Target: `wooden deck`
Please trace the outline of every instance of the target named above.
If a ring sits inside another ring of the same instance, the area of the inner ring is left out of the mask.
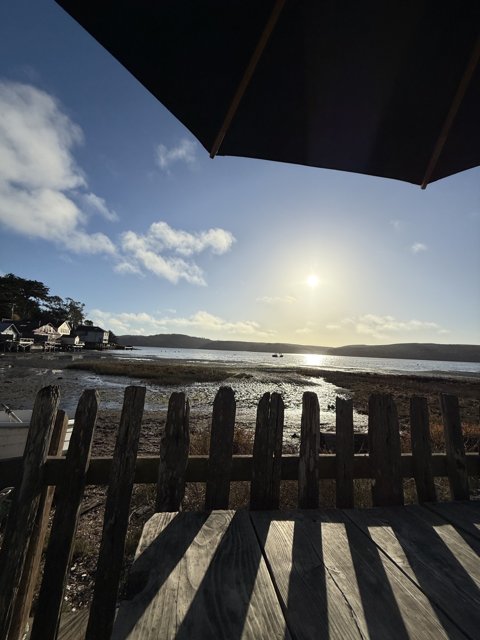
[[[129,580],[129,599],[122,602],[115,623],[112,637],[117,640],[163,638],[189,639],[194,638],[257,639],[370,638],[384,639],[427,638],[479,638],[480,623],[480,502],[460,502],[427,506],[389,507],[364,510],[242,511],[214,511],[210,513],[157,513],[146,523]]]

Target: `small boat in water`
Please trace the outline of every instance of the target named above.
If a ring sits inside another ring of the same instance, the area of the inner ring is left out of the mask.
[[[32,414],[32,410],[12,410],[3,404],[4,409],[0,411],[0,459],[19,457],[23,456]],[[65,453],[68,447],[73,426],[75,420],[69,420],[63,448],[63,453]]]

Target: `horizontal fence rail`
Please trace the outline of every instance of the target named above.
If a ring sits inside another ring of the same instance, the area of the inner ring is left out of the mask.
[[[107,485],[110,481],[112,465],[112,458],[108,456],[91,457],[89,468],[86,474],[86,485]],[[135,468],[134,480],[135,484],[157,484],[160,461],[159,456],[138,456]],[[188,457],[185,475],[186,482],[206,482],[208,477],[209,455],[194,455]],[[253,455],[233,455],[231,470],[230,481],[251,481],[253,472]],[[61,485],[64,477],[65,458],[48,457],[45,463],[43,481],[45,485]],[[21,476],[21,458],[0,461],[0,475],[3,486],[16,486]],[[368,454],[354,454],[353,459],[353,479],[375,479],[371,460]],[[318,454],[319,480],[336,479],[337,454]],[[299,454],[284,454],[281,459],[281,480],[298,481]],[[447,454],[434,452],[431,456],[431,469],[434,477],[448,477]],[[414,477],[414,459],[412,453],[401,454],[401,476],[406,479]],[[476,453],[465,453],[468,476],[480,476],[480,455]]]

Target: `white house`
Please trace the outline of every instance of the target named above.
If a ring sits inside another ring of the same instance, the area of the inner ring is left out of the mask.
[[[53,322],[50,323],[61,336],[69,336],[72,330],[72,327],[68,321],[64,321],[59,325]]]
[[[20,333],[14,324],[8,321],[2,321],[0,324],[0,342],[17,342],[20,337]]]

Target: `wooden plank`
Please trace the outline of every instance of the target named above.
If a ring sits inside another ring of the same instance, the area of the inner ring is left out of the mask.
[[[353,474],[354,452],[353,409],[353,401],[350,399],[344,399],[337,396],[336,401],[336,506],[340,508],[354,507],[354,493]]]
[[[178,511],[184,496],[185,488],[185,473],[188,459],[189,445],[189,403],[184,393],[175,392],[170,395],[164,436],[161,441],[160,450],[160,463],[157,483],[156,506],[155,511]]]
[[[348,511],[348,516],[382,551],[394,563],[419,587],[437,609],[444,612],[468,637],[477,637],[480,623],[480,547],[477,540],[477,550],[458,535],[453,527],[421,505],[412,505],[401,509],[392,507],[379,509],[355,510]]]
[[[66,458],[64,479],[59,488],[44,569],[44,573],[31,634],[31,640],[52,640],[56,637],[67,572],[71,555],[81,501],[85,484],[85,476],[89,461],[91,446],[98,408],[98,393],[93,390],[85,390],[81,396],[75,415],[75,421]]]
[[[381,554],[373,542],[339,510],[322,510],[283,512],[252,512],[251,515],[259,540],[264,542],[265,556],[279,596],[287,623],[293,637],[300,639],[321,638],[385,638],[392,639],[421,638],[465,638],[441,611],[433,609],[428,599],[390,560]],[[419,636],[419,623],[423,632]]]
[[[7,638],[13,614],[20,581],[30,540],[33,532],[41,495],[43,466],[47,455],[58,406],[59,392],[58,387],[48,386],[38,392],[35,401],[23,457],[21,463],[22,473],[21,480],[14,493],[10,513],[6,526],[0,558],[0,638]]]
[[[84,638],[88,617],[88,610],[82,610],[84,611],[70,612],[65,612],[61,617],[58,636],[58,640],[79,640]]]
[[[301,423],[301,435],[300,450],[298,470],[298,506],[301,508],[317,508],[319,504],[319,461],[320,437],[320,416],[318,398],[316,394],[312,392],[305,392],[303,395],[303,401]]]
[[[146,387],[130,386],[125,389],[123,406],[113,459],[112,471],[107,493],[102,536],[96,572],[96,577],[86,636],[86,640],[95,640],[99,638],[110,638],[116,609],[116,603],[124,556],[125,542],[128,526],[130,505],[133,486],[133,481],[145,399]]]
[[[369,439],[369,448],[374,480],[372,488],[372,498],[374,506],[397,505],[402,505],[404,501],[401,468],[401,450],[398,420],[396,406],[390,394],[371,394],[369,401],[368,431]]]
[[[465,449],[460,418],[459,406],[457,397],[449,394],[441,394],[440,399],[444,431],[447,459],[448,475],[452,497],[456,500],[468,500],[470,496],[467,470],[465,456]]]
[[[146,640],[157,638],[178,640],[224,638],[231,640],[268,638],[277,639],[290,638],[264,559],[247,512],[215,511],[211,513],[159,513],[154,515],[145,526],[134,563],[129,576],[129,599],[122,602],[115,621],[112,639]]]
[[[426,505],[430,509],[452,524],[457,529],[465,532],[476,539],[480,539],[480,502],[476,500],[465,502],[455,502],[432,504]]]
[[[208,475],[206,487],[205,510],[218,509],[227,509],[229,500],[231,474],[234,430],[236,409],[236,403],[233,390],[229,387],[221,387],[217,393],[214,401],[213,410],[210,446],[210,454],[208,466]]]
[[[40,498],[39,505],[19,587],[8,638],[12,640],[17,640],[22,634],[27,626],[33,597],[39,573],[41,557],[43,550],[55,488],[56,487],[43,487]],[[49,446],[48,455],[55,456],[61,456],[68,425],[68,417],[64,411],[58,410],[56,417]]]
[[[284,405],[282,397],[277,393],[266,393],[258,404],[255,437],[253,450],[252,473],[250,504],[251,509],[279,509],[282,449],[284,420]]]
[[[430,435],[428,406],[427,399],[423,397],[413,396],[410,400],[410,413],[411,441],[414,470],[414,475],[418,500],[420,503],[427,502],[435,502],[436,496],[432,466],[432,457]]]

